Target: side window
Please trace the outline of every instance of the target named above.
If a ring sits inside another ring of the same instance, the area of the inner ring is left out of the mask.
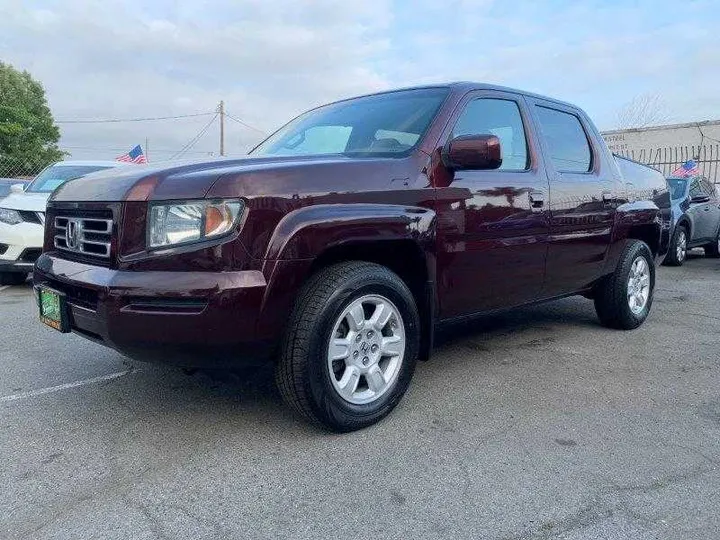
[[[710,197],[715,196],[715,189],[713,185],[707,179],[703,178],[704,179],[701,179],[703,190],[707,195],[712,196]]]
[[[452,137],[464,135],[496,135],[501,142],[502,164],[499,170],[525,170],[529,168],[527,141],[520,111],[516,102],[502,99],[480,98],[469,102],[457,121],[453,131]]]
[[[699,177],[695,177],[691,182],[689,191],[690,197],[698,197],[702,196],[707,195],[704,191]]]
[[[548,144],[551,159],[557,171],[583,173],[592,170],[592,155],[587,136],[578,117],[572,114],[541,106],[537,106],[537,110],[541,131]]]

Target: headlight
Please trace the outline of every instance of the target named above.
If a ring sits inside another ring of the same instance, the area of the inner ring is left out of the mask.
[[[0,222],[2,222],[10,225],[14,225],[22,222],[23,221],[18,211],[12,209],[0,208]]]
[[[206,201],[202,200],[165,204],[151,204],[148,228],[148,248],[158,248],[200,241],[218,236],[228,232],[235,226],[242,212],[243,203],[237,200],[227,201]]]

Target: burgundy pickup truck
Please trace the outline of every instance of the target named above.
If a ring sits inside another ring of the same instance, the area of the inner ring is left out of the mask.
[[[291,121],[242,159],[137,167],[98,173],[66,183],[55,192],[48,205],[44,249],[33,272],[42,321],[64,332],[72,331],[136,359],[196,367],[229,368],[245,361],[273,361],[281,395],[301,415],[334,431],[348,431],[368,426],[391,412],[407,389],[418,360],[428,358],[436,330],[453,322],[514,307],[578,294],[593,300],[602,325],[629,330],[643,323],[652,305],[656,266],[669,249],[670,197],[661,173],[612,155],[589,118],[576,106],[524,92],[481,84],[459,83],[378,93],[321,106]]]

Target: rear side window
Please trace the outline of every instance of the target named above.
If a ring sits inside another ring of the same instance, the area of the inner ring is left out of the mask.
[[[590,171],[592,167],[592,155],[587,136],[578,117],[572,114],[540,106],[536,106],[542,133],[547,142],[550,154],[550,158],[556,169],[561,172],[569,172],[582,173]]]
[[[509,100],[499,99],[481,98],[469,102],[459,118],[453,130],[453,137],[464,135],[496,135],[501,142],[502,164],[499,170],[525,170],[529,168],[527,141],[520,111],[516,102]]]

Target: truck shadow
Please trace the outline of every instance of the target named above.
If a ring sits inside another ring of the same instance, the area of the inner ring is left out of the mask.
[[[600,328],[591,301],[579,298],[572,298],[555,302],[516,309],[495,314],[479,316],[444,328],[436,333],[434,354],[444,349],[470,340],[475,343],[479,341],[486,344],[486,350],[501,348],[507,349],[516,346],[522,348],[522,335],[533,334],[533,338],[540,339],[559,330],[582,327],[589,328]]]
[[[134,387],[134,391],[141,394],[124,400],[125,405],[133,408],[160,407],[164,412],[154,410],[151,414],[173,415],[182,425],[188,422],[188,414],[193,413],[199,423],[233,422],[233,430],[241,429],[280,431],[287,434],[310,433],[323,433],[318,429],[308,425],[282,404],[274,383],[272,365],[229,371],[198,370],[190,373],[175,368],[137,364],[145,383]],[[582,327],[601,331],[590,302],[579,299],[569,299],[557,303],[521,309],[499,315],[488,316],[453,326],[442,333],[429,364],[420,363],[415,381],[422,386],[441,386],[447,374],[434,366],[446,362],[480,372],[495,362],[499,365],[507,363],[491,353],[502,349],[506,352],[519,351],[544,346],[561,339],[560,335]],[[152,397],[160,387],[164,396],[160,403]],[[460,347],[464,353],[460,358],[451,352]]]

